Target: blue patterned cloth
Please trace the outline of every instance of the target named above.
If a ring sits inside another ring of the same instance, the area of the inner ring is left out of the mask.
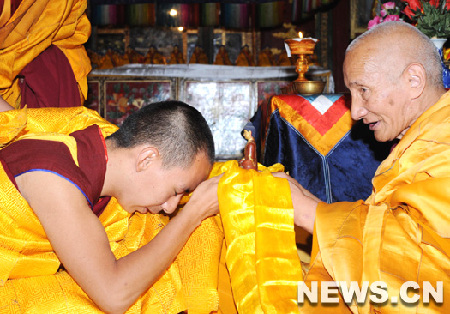
[[[329,203],[339,201],[354,201],[367,198],[372,193],[372,185],[371,181],[377,168],[382,160],[386,158],[393,143],[379,143],[374,138],[373,132],[369,130],[367,125],[360,122],[354,124],[349,120],[340,120],[335,123],[345,124],[343,128],[347,128],[338,139],[326,153],[321,153],[316,147],[315,143],[310,143],[308,139],[309,134],[303,134],[301,128],[293,126],[292,117],[282,111],[290,111],[289,105],[298,106],[298,103],[293,104],[297,98],[278,96],[274,96],[271,101],[273,110],[268,117],[264,117],[260,108],[251,120],[257,143],[264,153],[261,162],[265,167],[279,162],[285,166],[286,171],[303,186],[322,200]],[[316,96],[309,97],[302,100],[301,106],[307,106],[314,101]],[[325,95],[334,102],[338,99],[342,100],[341,95]],[[269,121],[265,138],[262,133],[265,128],[260,126],[265,123],[266,118]],[[276,102],[283,100],[283,105],[277,107],[273,105],[274,97]],[[299,123],[307,124],[306,120]],[[330,125],[330,132],[334,132]]]

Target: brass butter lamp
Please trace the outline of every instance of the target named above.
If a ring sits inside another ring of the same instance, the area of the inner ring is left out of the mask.
[[[326,82],[318,81],[311,81],[305,78],[305,74],[309,69],[309,64],[306,56],[314,54],[314,50],[318,39],[308,38],[303,38],[303,34],[299,31],[299,38],[289,39],[285,39],[285,46],[288,57],[292,57],[290,56],[293,55],[297,56],[296,63],[296,71],[298,75],[297,79],[293,82],[297,93],[302,94],[315,94],[322,93]]]

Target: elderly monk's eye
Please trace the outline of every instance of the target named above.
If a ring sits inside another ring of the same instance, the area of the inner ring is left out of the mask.
[[[364,87],[361,87],[360,89],[360,93],[363,99],[366,100],[368,99],[369,95],[369,89]]]

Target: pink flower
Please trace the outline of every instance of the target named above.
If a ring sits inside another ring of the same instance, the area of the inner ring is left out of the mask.
[[[379,16],[375,16],[374,19],[370,20],[368,24],[368,29],[372,28],[373,27],[378,24],[379,24],[384,20]]]
[[[398,15],[389,15],[385,17],[384,21],[398,21],[400,20]]]
[[[387,14],[387,10],[385,9],[381,9],[380,12],[381,17],[385,17]]]
[[[380,6],[384,9],[389,10],[395,9],[395,3],[393,2],[386,2],[385,4],[384,2],[382,6]]]
[[[387,10],[390,9],[395,9],[395,3],[393,2],[389,2],[382,4],[382,8]]]

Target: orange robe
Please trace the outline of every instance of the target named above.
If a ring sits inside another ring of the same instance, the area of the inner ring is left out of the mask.
[[[163,55],[160,52],[156,51],[148,51],[145,58],[145,63],[152,64],[165,64],[165,59]]]
[[[181,51],[176,51],[178,52],[173,51],[171,54],[169,64],[184,64],[184,60],[183,55]]]
[[[225,51],[221,52],[220,49],[216,56],[214,62],[214,64],[219,65],[232,65],[231,61],[230,60],[227,52]]]
[[[291,58],[288,57],[286,51],[283,51],[279,56],[278,61],[278,65],[281,66],[290,66],[292,65],[292,61]]]
[[[259,56],[258,59],[258,66],[274,66],[275,62],[274,61],[273,55],[270,50],[268,51],[262,51]]]
[[[197,51],[193,53],[189,62],[189,63],[193,63],[206,64],[208,63],[208,59],[206,53],[203,51]]]
[[[87,95],[87,76],[91,69],[90,61],[83,45],[89,38],[91,31],[91,26],[86,15],[87,0],[22,0],[19,6],[11,17],[10,10],[10,0],[4,0],[3,9],[0,19],[0,92],[3,98],[12,106],[18,108],[20,104],[20,90],[17,76],[25,66],[51,45],[57,46],[67,58],[72,68],[82,96],[86,99]]]
[[[371,283],[381,281],[387,284],[388,301],[386,305],[369,304],[368,299],[364,304],[347,306],[341,301],[340,306],[320,306],[310,307],[307,301],[302,308],[303,312],[332,313],[372,313],[378,311],[385,313],[450,313],[450,119],[450,91],[433,106],[420,116],[377,170],[373,182],[373,193],[367,200],[354,203],[319,204],[316,214],[312,259],[311,266],[305,280],[310,287],[312,281],[357,281],[360,288],[365,280]],[[422,303],[422,290],[413,291],[421,297],[417,305],[408,307],[400,302],[396,305],[391,303],[391,297],[397,297],[400,301],[400,287],[407,281],[417,282],[422,289],[423,281],[429,281],[436,290],[438,280],[443,282],[443,304],[437,305],[432,299],[428,305]]]
[[[236,61],[236,65],[239,66],[255,66],[254,59],[253,61],[253,57],[250,53],[245,51],[241,51],[238,56]]]

